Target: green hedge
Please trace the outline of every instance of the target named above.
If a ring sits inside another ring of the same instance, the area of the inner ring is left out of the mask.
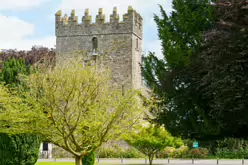
[[[143,154],[136,149],[132,147],[127,149],[115,148],[102,148],[97,151],[98,156],[101,158],[122,158],[120,157],[127,158],[143,158],[145,157],[144,154]]]
[[[12,136],[5,134],[0,134],[0,164],[3,165],[34,165],[39,157],[39,152],[41,141],[41,137],[38,135],[25,134],[13,135]]]
[[[216,155],[218,158],[233,159],[240,159],[244,158],[247,159],[248,157],[248,148],[244,149],[240,148],[241,149],[231,150],[227,148],[221,148],[223,149],[218,149],[216,153]]]

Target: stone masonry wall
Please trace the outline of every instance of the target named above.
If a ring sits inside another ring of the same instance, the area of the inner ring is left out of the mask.
[[[91,17],[87,8],[82,19],[82,23],[78,24],[78,19],[73,9],[69,19],[67,16],[61,17],[62,14],[60,10],[56,14],[56,60],[65,59],[76,53],[78,54],[78,51],[82,51],[82,59],[84,55],[92,56],[93,49],[92,42],[92,38],[97,38],[98,44],[98,48],[96,51],[100,57],[98,57],[94,60],[103,61],[103,65],[109,64],[112,75],[112,81],[114,86],[125,88],[141,88],[141,71],[140,66],[142,55],[142,17],[129,6],[127,14],[124,14],[123,22],[119,22],[119,16],[115,7],[113,13],[110,17],[110,23],[105,23],[105,16],[101,8],[96,18],[96,23],[91,23]]]

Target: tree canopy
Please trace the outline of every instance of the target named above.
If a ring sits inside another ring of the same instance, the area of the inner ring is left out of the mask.
[[[0,80],[6,84],[12,87],[20,85],[20,76],[23,75],[28,75],[30,72],[30,66],[27,64],[26,63],[24,59],[9,58],[8,60],[4,61],[3,65],[2,70],[0,73],[1,77]]]
[[[138,149],[141,152],[148,156],[149,160],[149,164],[152,165],[153,159],[155,155],[166,147],[179,147],[183,145],[183,143],[181,139],[175,138],[174,137],[170,135],[170,133],[165,130],[164,127],[152,125],[152,124],[147,123],[147,124],[140,125],[134,129],[133,128],[132,132],[127,135],[125,139],[127,143]]]
[[[162,101],[160,105],[160,112],[157,117],[157,122],[163,123],[168,130],[174,135],[181,135],[187,138],[206,139],[216,139],[226,137],[248,137],[246,132],[247,126],[246,104],[247,96],[246,92],[247,84],[246,68],[247,56],[247,1],[243,0],[239,1],[217,1],[211,4],[206,1],[173,0],[173,6],[174,10],[169,17],[161,7],[162,18],[155,16],[155,20],[158,27],[159,36],[162,41],[164,59],[159,59],[152,53],[145,58],[144,67],[144,76],[148,84],[154,91],[156,97]]]
[[[135,123],[141,119],[142,113],[142,102],[138,101],[138,91],[128,90],[123,94],[122,90],[113,89],[109,83],[108,74],[103,70],[96,70],[95,67],[83,67],[83,65],[75,61],[69,64],[57,66],[54,68],[45,72],[37,72],[30,75],[27,80],[28,91],[23,93],[24,98],[19,98],[7,92],[4,87],[0,88],[5,96],[0,102],[3,106],[0,110],[4,109],[0,115],[0,120],[4,120],[5,124],[11,124],[9,128],[1,124],[1,132],[27,132],[40,133],[45,138],[43,139],[61,147],[75,156],[77,165],[82,164],[82,158],[96,150],[102,143],[110,139],[117,138],[125,131],[128,131]],[[16,99],[9,99],[13,97]]]

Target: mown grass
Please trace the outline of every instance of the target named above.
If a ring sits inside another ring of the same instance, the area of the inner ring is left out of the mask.
[[[75,163],[73,162],[40,162],[36,163],[36,165],[75,165]]]

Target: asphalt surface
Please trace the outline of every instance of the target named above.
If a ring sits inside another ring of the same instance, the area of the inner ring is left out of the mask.
[[[221,165],[242,165],[243,163],[247,165],[248,165],[248,160],[244,160],[244,162],[241,161],[243,160],[221,160],[221,159],[217,161],[218,160],[194,160],[192,163],[192,160],[180,160],[176,159],[178,160],[171,160],[170,159],[169,164],[176,165],[190,165],[194,164],[199,165],[216,165],[217,163]],[[146,162],[145,159],[122,159],[124,160],[118,159],[99,159],[99,163],[97,159],[97,161],[99,165],[133,165],[147,165],[148,163],[148,159]],[[75,162],[75,160],[73,159],[39,159],[38,162]],[[168,164],[168,159],[155,159],[153,164],[156,165],[164,165]]]

